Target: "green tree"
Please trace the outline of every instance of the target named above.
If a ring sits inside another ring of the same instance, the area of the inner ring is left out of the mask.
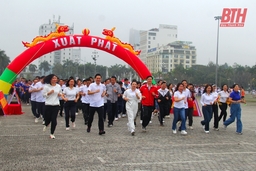
[[[5,51],[1,50],[0,51],[0,73],[2,73],[10,62],[10,58],[5,54]]]
[[[30,64],[28,68],[30,72],[34,73],[36,71],[37,67],[35,64]]]
[[[51,71],[50,70],[51,65],[47,62],[49,61],[43,61],[43,62],[39,64],[39,70],[41,70],[42,75],[44,70],[44,73],[45,75],[45,72]]]

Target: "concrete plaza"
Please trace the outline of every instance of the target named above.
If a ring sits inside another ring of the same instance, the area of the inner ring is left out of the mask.
[[[165,119],[165,127],[160,127],[156,116],[153,119],[153,123],[148,126],[146,134],[141,131],[141,126],[137,117],[136,136],[131,136],[127,129],[127,118],[122,118],[114,122],[114,127],[108,128],[105,121],[105,128],[106,134],[102,136],[98,135],[97,121],[97,114],[95,117],[92,128],[91,133],[87,133],[81,112],[76,119],[76,128],[69,131],[65,131],[65,121],[63,117],[58,117],[58,124],[55,133],[56,139],[49,139],[49,128],[46,132],[42,132],[43,126],[41,122],[35,123],[29,106],[23,105],[24,115],[0,116],[0,170],[58,170],[115,171],[131,170],[138,171],[149,171],[153,170],[160,171],[176,170],[199,171],[208,171],[212,170],[229,171],[244,170],[249,171],[256,170],[256,162],[255,103],[250,103],[242,106],[243,135],[237,135],[235,131],[236,124],[234,123],[224,130],[220,121],[220,131],[210,130],[210,134],[205,134],[200,124],[202,117],[194,117],[194,130],[188,130],[188,135],[172,134],[171,129],[172,116]],[[211,129],[213,126],[213,119],[211,122]]]

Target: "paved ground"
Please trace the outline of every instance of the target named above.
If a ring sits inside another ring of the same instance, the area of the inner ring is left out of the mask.
[[[231,124],[226,131],[221,127],[220,131],[215,131],[211,130],[209,134],[205,134],[200,125],[200,120],[203,118],[194,117],[194,130],[188,130],[188,136],[183,136],[179,134],[175,135],[171,134],[171,125],[172,117],[165,120],[165,127],[160,127],[156,117],[153,119],[153,123],[149,126],[146,133],[141,132],[140,124],[138,124],[135,136],[131,136],[126,127],[127,118],[122,118],[114,123],[114,127],[110,128],[105,127],[106,133],[104,136],[99,136],[97,126],[97,117],[94,121],[91,133],[86,133],[86,127],[83,123],[82,115],[78,114],[76,123],[77,127],[75,130],[65,131],[64,118],[58,117],[58,125],[55,133],[56,139],[49,139],[49,131],[43,132],[41,122],[36,124],[30,111],[30,106],[23,106],[23,110],[26,114],[13,116],[0,116],[0,170],[73,170],[116,171],[127,170],[142,171],[180,170],[197,171],[201,170],[205,171],[216,170],[228,171],[245,170],[250,171],[256,169],[256,164],[255,103],[243,105],[242,118],[244,127],[242,136],[235,134],[235,124]]]

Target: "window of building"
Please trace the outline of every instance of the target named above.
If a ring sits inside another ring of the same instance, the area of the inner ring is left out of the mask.
[[[174,55],[174,58],[178,58],[178,55]]]
[[[179,61],[177,60],[176,58],[174,61],[175,63]]]
[[[184,55],[180,55],[180,58],[184,58]]]
[[[150,48],[150,45],[148,45],[148,48]]]
[[[151,38],[152,37],[148,37],[149,41]]]
[[[177,35],[176,33],[176,37],[177,39]]]
[[[69,55],[71,55],[70,52]]]
[[[190,59],[190,56],[186,56],[186,59]]]
[[[190,62],[191,61],[187,61],[185,62],[189,64]]]
[[[196,56],[192,56],[192,59],[196,59]]]
[[[152,42],[148,41],[148,45],[149,44]]]
[[[148,35],[151,36],[156,36],[156,33],[149,32]]]
[[[153,40],[155,40],[155,37],[153,37]]]

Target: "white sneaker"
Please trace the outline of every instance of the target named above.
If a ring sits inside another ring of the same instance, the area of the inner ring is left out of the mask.
[[[35,123],[38,123],[38,120],[40,119],[36,118],[35,119]]]
[[[71,129],[68,127],[66,127],[66,131],[69,131]]]
[[[44,126],[43,129],[44,133],[46,131],[47,127],[48,126]]]
[[[121,118],[121,114],[118,114],[118,118]]]
[[[122,114],[123,119],[125,116],[126,118],[126,114]]]
[[[152,121],[148,122],[151,124],[152,124]]]
[[[205,131],[206,134],[209,134],[209,131]]]
[[[227,128],[227,126],[223,124],[224,129],[226,130]]]
[[[76,127],[75,122],[72,122],[72,127],[75,128]]]
[[[44,122],[43,120],[42,125],[45,125],[45,121]]]
[[[189,129],[193,130],[193,127],[191,126],[189,126]]]
[[[77,115],[78,115],[78,112],[74,113]]]
[[[140,124],[142,124],[142,122],[144,121],[140,120]]]
[[[174,133],[172,134],[176,134],[177,133],[176,129],[171,131]]]
[[[118,121],[118,118],[115,118],[115,121]]]
[[[183,135],[187,135],[187,132],[184,130],[182,130],[181,133]]]
[[[164,119],[163,122],[164,123],[165,123]]]
[[[55,136],[52,134],[50,134],[50,138],[53,139],[55,139]]]

